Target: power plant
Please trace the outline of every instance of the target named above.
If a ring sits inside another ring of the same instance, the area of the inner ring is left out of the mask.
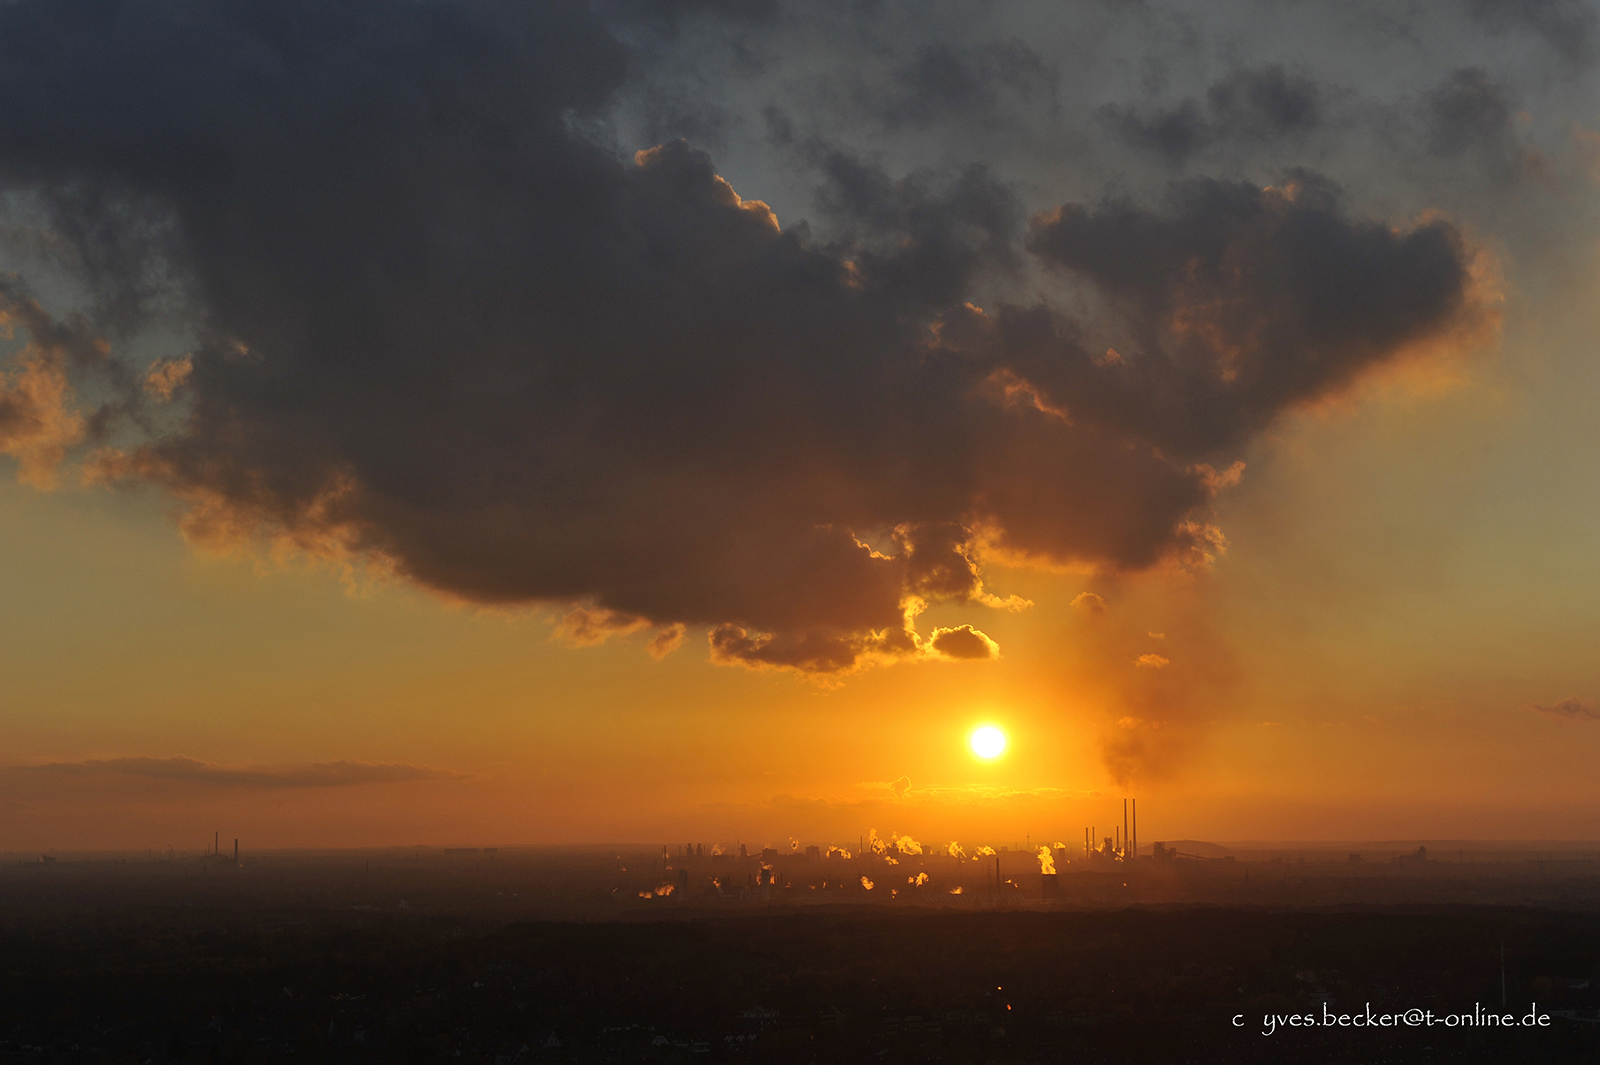
[[[1096,845],[1097,831],[1095,825],[1084,828],[1084,860],[1091,863],[1132,862],[1138,859],[1139,853],[1136,799],[1124,798],[1122,802],[1122,825],[1113,827],[1113,836],[1104,837]]]

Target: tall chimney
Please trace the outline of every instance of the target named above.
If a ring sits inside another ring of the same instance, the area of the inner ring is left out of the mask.
[[[219,853],[219,849],[220,831],[214,831],[214,842],[212,854],[215,855]]]
[[[239,841],[236,837],[234,841],[234,861],[236,865],[238,864],[239,854]]]
[[[1137,801],[1135,797],[1132,801],[1132,845],[1134,858],[1138,858],[1137,825]]]
[[[1124,818],[1122,836],[1122,844],[1125,853],[1126,851],[1129,837],[1128,828],[1128,799],[1124,798],[1123,808]]]

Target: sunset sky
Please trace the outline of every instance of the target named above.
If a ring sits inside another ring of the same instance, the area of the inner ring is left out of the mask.
[[[1415,4],[644,0],[595,3],[13,0],[0,11],[0,850],[198,848],[215,830],[258,847],[586,842],[846,843],[872,830],[934,841],[1078,840],[1140,797],[1140,839],[1600,839],[1600,16],[1569,0]],[[986,722],[1009,735],[1002,758],[974,759],[967,736]]]

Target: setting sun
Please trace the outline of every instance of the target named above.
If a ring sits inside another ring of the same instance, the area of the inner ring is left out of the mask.
[[[974,754],[983,759],[993,759],[998,757],[1006,750],[1007,738],[1001,730],[993,726],[984,726],[975,730],[970,737],[970,746]]]

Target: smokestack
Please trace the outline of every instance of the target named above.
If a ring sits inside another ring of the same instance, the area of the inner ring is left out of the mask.
[[[1124,818],[1122,836],[1122,846],[1125,855],[1129,838],[1128,825],[1128,800],[1126,797],[1123,804],[1124,808],[1123,810]]]
[[[1133,817],[1132,824],[1132,837],[1133,857],[1138,858],[1137,827],[1137,802],[1136,798],[1132,800],[1132,813]]]
[[[214,842],[212,854],[215,855],[219,852],[219,847],[220,831],[214,831]]]
[[[238,864],[239,854],[239,841],[236,837],[234,841],[234,860],[236,865]]]

